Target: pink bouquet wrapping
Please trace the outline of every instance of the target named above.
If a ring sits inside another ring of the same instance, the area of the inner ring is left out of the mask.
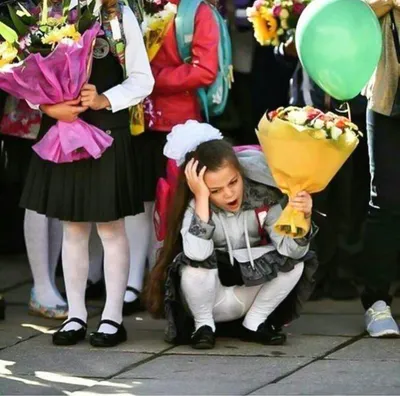
[[[32,53],[19,63],[0,68],[0,88],[17,98],[26,100],[35,105],[56,104],[75,99],[79,97],[81,89],[88,79],[92,56],[92,52],[95,40],[100,30],[100,25],[96,22],[92,27],[85,31],[78,41],[67,39],[61,41],[48,56],[43,56],[39,53]],[[57,122],[33,148],[42,159],[57,163],[63,163],[92,158],[98,158],[112,145],[113,139],[98,128],[79,119],[71,123]]]

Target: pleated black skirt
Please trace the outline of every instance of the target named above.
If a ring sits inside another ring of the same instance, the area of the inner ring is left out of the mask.
[[[106,150],[100,159],[89,159],[66,164],[57,164],[43,160],[35,153],[33,154],[21,199],[21,206],[53,218],[57,218],[64,221],[79,222],[109,222],[140,213],[144,211],[142,196],[138,180],[140,180],[139,163],[133,154],[131,143],[132,137],[128,128],[117,128],[109,130],[114,140],[112,146]]]
[[[150,202],[155,200],[156,188],[158,180],[165,176],[166,170],[167,159],[164,155],[163,152],[167,137],[167,133],[163,132],[153,131],[149,130],[140,135],[132,137],[132,148],[133,154],[139,164],[140,174],[140,181],[142,197],[143,201]]]

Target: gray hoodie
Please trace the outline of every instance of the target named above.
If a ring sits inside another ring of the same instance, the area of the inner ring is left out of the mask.
[[[195,201],[191,201],[184,217],[181,231],[184,253],[190,260],[202,262],[210,258],[215,249],[229,252],[232,265],[235,259],[240,263],[250,262],[254,269],[254,261],[269,252],[276,251],[282,255],[294,259],[302,259],[309,250],[309,238],[295,239],[277,234],[272,228],[282,212],[279,202],[279,194],[273,189],[276,185],[262,152],[254,150],[247,150],[237,154],[244,171],[245,179],[245,187],[244,198],[241,210],[237,213],[230,213],[211,206],[211,217],[208,223],[202,222],[195,213]],[[260,246],[261,237],[259,228],[260,224],[269,236],[269,243],[264,246]],[[260,208],[266,209],[259,212],[255,210]]]

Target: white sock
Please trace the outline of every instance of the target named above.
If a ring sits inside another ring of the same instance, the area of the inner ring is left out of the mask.
[[[269,282],[263,285],[246,315],[243,324],[246,328],[253,331],[257,331],[259,325],[263,323],[268,317],[281,303],[289,294],[297,284],[303,272],[304,264],[302,263],[298,263],[293,270],[287,273],[279,272],[277,277]]]
[[[128,282],[128,286],[132,287],[139,291],[142,291],[144,274],[146,265],[146,261],[151,241],[151,236],[153,225],[153,202],[145,202],[145,212],[134,216],[130,216],[125,219],[125,223],[127,235],[129,241],[130,259],[130,265]],[[134,302],[138,297],[134,292],[126,290],[124,300],[126,302]]]
[[[54,307],[58,305],[65,305],[65,302],[60,295],[53,282],[55,275],[55,252],[59,245],[59,241],[54,241],[54,247],[53,242],[49,242],[49,221],[45,216],[30,210],[25,210],[24,231],[26,247],[34,283],[34,291],[38,302],[47,307]],[[52,254],[49,253],[51,249]]]
[[[64,222],[63,225],[64,232],[63,237],[63,246],[62,250],[64,278],[69,308],[69,315],[68,319],[75,317],[80,319],[86,323],[87,321],[87,312],[85,304],[85,294],[88,275],[89,261],[88,245],[91,228],[91,223],[82,223]],[[82,326],[77,323],[73,322],[63,327],[61,331],[79,330]]]
[[[181,282],[181,286],[184,297],[193,316],[195,321],[195,332],[202,326],[210,326],[215,332],[215,324],[213,316],[213,310],[217,296],[217,290],[219,281],[218,276],[218,269],[212,269],[196,268],[188,266],[182,267]]]
[[[120,220],[112,222],[97,224],[98,232],[104,248],[104,272],[106,288],[106,303],[102,315],[102,320],[106,319],[111,320],[119,324],[122,323],[122,314],[125,290],[126,290],[129,272],[129,245],[126,233],[124,220]],[[102,324],[98,330],[99,332],[104,333],[113,334],[117,332],[116,328],[107,324]]]
[[[89,269],[88,280],[93,283],[97,283],[102,279],[103,273],[103,247],[99,236],[97,230],[97,229],[94,225],[90,234],[89,245]]]

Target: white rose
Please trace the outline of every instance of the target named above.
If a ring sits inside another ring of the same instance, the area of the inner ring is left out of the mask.
[[[304,125],[306,122],[308,118],[306,113],[302,111],[293,111],[288,114],[288,121],[298,125]]]
[[[333,122],[332,121],[328,121],[326,124],[326,127],[329,129],[333,128],[335,126]]]
[[[334,125],[331,129],[331,133],[332,139],[337,140],[338,140],[338,139],[342,134],[342,130],[335,126]]]
[[[318,119],[314,121],[314,125],[313,125],[316,129],[320,129],[324,128],[325,123],[324,122],[323,120],[319,119]]]

